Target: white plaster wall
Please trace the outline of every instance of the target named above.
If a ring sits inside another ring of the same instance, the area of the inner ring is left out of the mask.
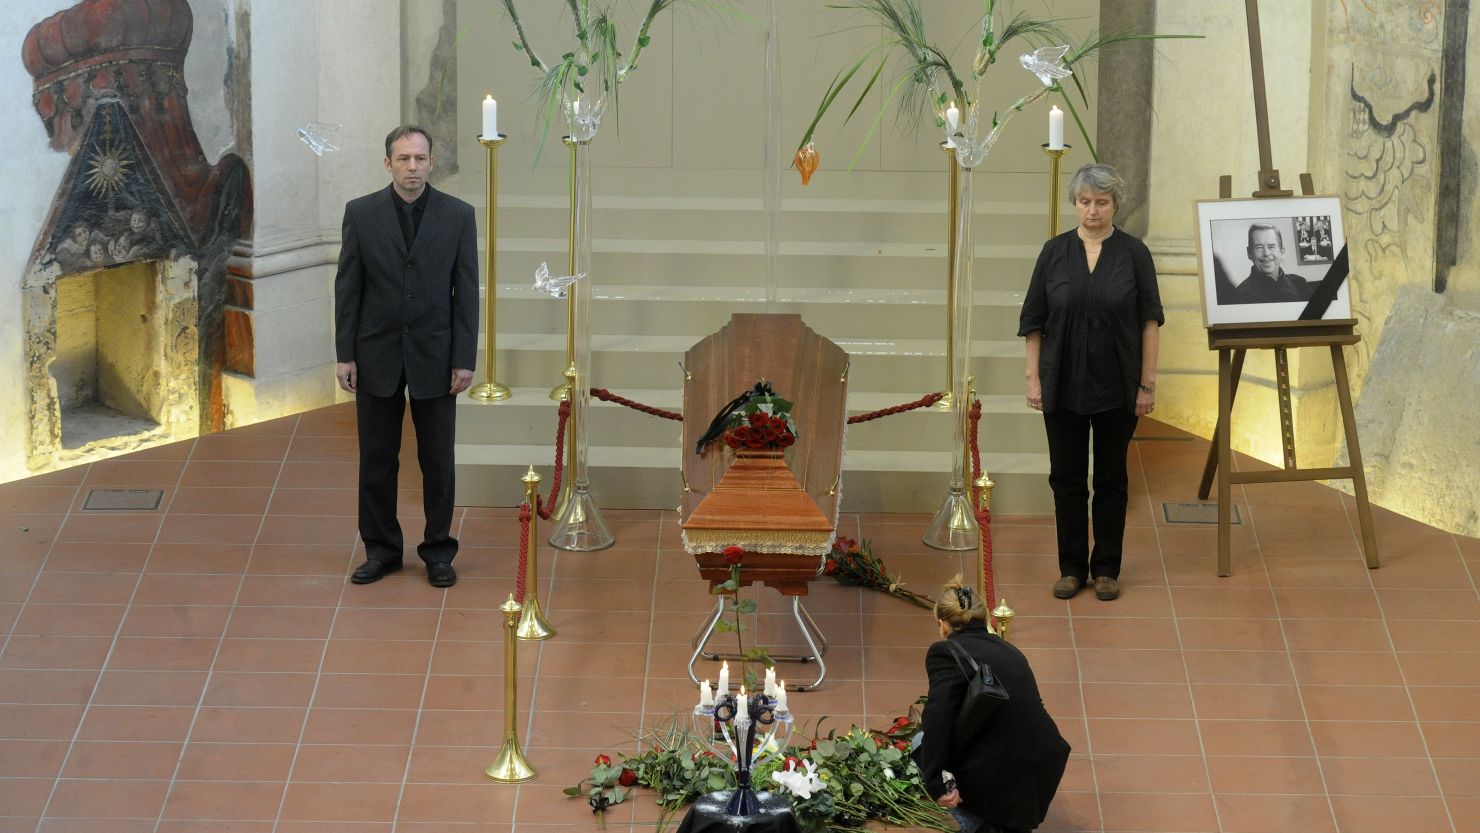
[[[0,389],[15,392],[24,391],[26,378],[23,351],[25,324],[21,293],[21,283],[31,252],[70,157],[49,147],[45,130],[31,103],[32,79],[20,59],[23,41],[30,28],[46,17],[71,6],[75,0],[9,0],[0,21],[0,85],[0,111],[7,114],[0,122],[0,146],[6,147],[5,167],[11,180],[27,183],[27,187],[7,187],[0,215],[0,297],[9,300],[0,304]],[[0,396],[0,482],[28,476],[25,464],[28,420],[25,395]]]
[[[234,45],[236,28],[233,22],[239,5],[238,0],[188,0],[193,16],[192,45],[186,56],[184,67],[190,114],[205,157],[214,165],[226,151],[234,149],[234,118],[228,108],[225,83],[229,57],[228,49]]]
[[[226,387],[231,424],[244,424],[331,403],[336,396],[333,380],[333,283],[344,203],[385,185],[383,138],[401,119],[400,4],[369,0],[326,0],[302,6],[260,2],[252,7],[252,133],[256,211],[252,248],[254,284],[255,379],[233,378]],[[316,156],[294,131],[313,122],[340,125],[331,138],[342,150]]]
[[[1247,196],[1256,188],[1260,164],[1255,124],[1247,24],[1242,2],[1198,3],[1157,0],[1156,27],[1159,33],[1203,34],[1202,40],[1158,46],[1154,71],[1148,244],[1156,255],[1167,320],[1160,353],[1158,418],[1184,429],[1210,437],[1217,418],[1217,354],[1207,349],[1195,255],[1195,202],[1217,198],[1219,176],[1232,175],[1234,197]],[[1311,104],[1310,58],[1313,28],[1311,3],[1260,3],[1260,23],[1272,161],[1286,189],[1299,191],[1299,174],[1309,170],[1308,150]],[[1302,465],[1324,465],[1335,452],[1337,438],[1328,350],[1291,350],[1297,426],[1297,449]],[[1234,411],[1233,447],[1267,460],[1279,461],[1281,451],[1270,353],[1254,350],[1245,366]],[[1329,194],[1338,184],[1322,184],[1317,176],[1316,192]]]

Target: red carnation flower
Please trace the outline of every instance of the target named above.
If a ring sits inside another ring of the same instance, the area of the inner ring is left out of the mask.
[[[595,757],[594,762],[596,766],[610,766],[611,760],[607,754],[600,754]]]
[[[909,722],[907,717],[901,716],[894,719],[893,725],[896,729],[905,727]]]
[[[893,743],[895,748],[903,752],[907,752],[910,750],[910,746],[908,742],[903,740],[898,740]]]
[[[619,786],[630,787],[636,784],[638,779],[636,772],[630,769],[623,769],[618,779]]]
[[[880,735],[876,735],[874,738],[877,747],[882,748],[886,746],[890,743],[886,738]]]
[[[765,439],[758,434],[752,433],[746,441],[746,444],[749,449],[760,449],[764,447],[766,443]]]
[[[785,756],[783,770],[785,771],[789,771],[800,768],[802,762],[800,759],[794,756]]]
[[[785,433],[777,438],[777,442],[781,448],[786,448],[792,446],[795,441],[795,437],[789,433]]]
[[[741,563],[745,552],[744,548],[737,546],[728,546],[722,552],[723,556],[726,563],[733,566]]]
[[[748,426],[743,425],[733,429],[732,434],[742,443],[747,441],[750,437],[752,432]]]
[[[727,446],[732,449],[739,447],[740,442],[733,433],[725,434],[724,440]]]
[[[766,414],[758,411],[750,415],[748,421],[751,426],[760,427],[764,426],[769,421],[770,417]]]
[[[766,426],[761,433],[763,439],[767,442],[775,442],[778,438],[778,431],[772,426]]]
[[[837,560],[829,558],[824,562],[823,573],[825,575],[831,575],[835,574],[838,568]]]

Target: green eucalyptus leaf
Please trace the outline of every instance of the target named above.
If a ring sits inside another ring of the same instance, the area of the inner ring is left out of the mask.
[[[649,35],[642,35],[637,40],[638,47],[643,48],[647,47],[650,43],[651,39]]]
[[[583,76],[587,75],[589,70],[587,66],[583,65],[577,65],[576,72],[578,76]]]
[[[524,51],[524,45],[517,41],[514,41],[513,44],[514,48],[518,51]]]

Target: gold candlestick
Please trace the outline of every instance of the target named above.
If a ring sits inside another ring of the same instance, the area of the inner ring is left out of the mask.
[[[1060,181],[1061,159],[1072,146],[1066,144],[1062,147],[1057,149],[1051,148],[1045,143],[1042,147],[1043,151],[1049,158],[1048,199],[1049,231],[1049,238],[1056,237],[1059,233],[1059,223],[1060,219],[1058,190]]]
[[[509,387],[496,380],[496,277],[497,154],[498,148],[506,139],[506,135],[500,134],[493,137],[480,136],[478,140],[487,150],[486,201],[486,269],[485,381],[472,387],[468,392],[468,397],[476,402],[491,403],[507,399],[512,395]]]
[[[484,772],[489,779],[499,783],[521,783],[534,779],[537,773],[527,760],[521,750],[516,731],[518,682],[517,677],[517,643],[515,635],[516,623],[522,607],[511,595],[500,608],[505,617],[504,668],[505,696],[504,711],[505,735],[502,749],[493,763]]]
[[[956,147],[943,142],[939,145],[948,158],[948,240],[946,264],[947,268],[946,309],[946,385],[941,399],[935,404],[934,409],[942,411],[951,411],[954,364],[954,341],[953,334],[955,319],[955,263],[956,235],[959,186],[959,166],[956,161]]]
[[[520,478],[525,488],[525,502],[534,509],[529,525],[528,559],[526,573],[525,599],[516,635],[523,640],[541,640],[553,637],[557,632],[544,618],[538,600],[538,537],[537,533],[538,513],[538,488],[541,478],[530,465],[528,472]]]
[[[568,167],[568,193],[569,203],[567,275],[576,275],[576,155],[579,142],[569,135],[561,139],[570,149],[570,159]],[[566,341],[565,366],[570,369],[575,363],[575,291],[568,287],[566,299]],[[572,389],[570,377],[568,373],[565,378],[550,391],[549,398],[553,401],[566,401],[570,399]],[[569,489],[563,491],[561,501],[562,506]]]

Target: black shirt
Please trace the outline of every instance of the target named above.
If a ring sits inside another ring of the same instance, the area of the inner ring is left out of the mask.
[[[1086,415],[1121,408],[1133,411],[1141,372],[1143,324],[1148,321],[1165,322],[1150,250],[1140,241],[1116,227],[1104,241],[1094,272],[1090,272],[1084,246],[1075,228],[1047,241],[1034,268],[1020,317],[1019,336],[1042,332],[1039,373],[1044,413],[1063,409]]]
[[[1284,272],[1281,268],[1277,277],[1273,279],[1267,277],[1255,268],[1251,268],[1250,275],[1233,290],[1231,302],[1240,304],[1257,303],[1301,302],[1310,300],[1314,290],[1315,284],[1298,275]]]
[[[426,210],[430,189],[424,186],[420,195],[414,202],[408,203],[401,198],[398,192],[392,191],[395,198],[393,204],[396,210],[398,223],[401,229],[404,241],[407,249],[411,248]]]

